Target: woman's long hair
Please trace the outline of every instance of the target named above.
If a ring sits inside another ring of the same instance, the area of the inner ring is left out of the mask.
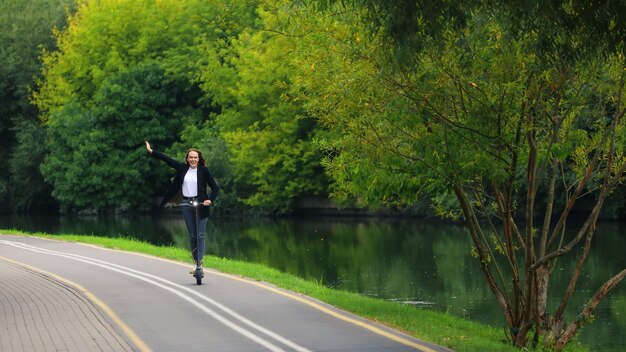
[[[194,152],[198,153],[199,160],[198,164],[204,167],[205,165],[206,167],[206,162],[204,158],[203,157],[202,153],[200,150],[193,148],[188,149],[188,150],[186,154],[185,161],[188,165],[188,159],[189,153],[193,151]]]

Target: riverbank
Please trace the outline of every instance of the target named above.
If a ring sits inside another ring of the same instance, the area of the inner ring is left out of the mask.
[[[261,265],[208,256],[205,259],[206,266],[228,273],[240,275],[250,278],[271,283],[277,286],[310,296],[356,314],[398,329],[418,338],[445,346],[458,351],[519,351],[503,341],[504,335],[501,329],[454,317],[448,314],[413,307],[328,288],[317,282],[308,281]],[[128,239],[73,235],[52,235],[40,233],[31,234],[10,230],[1,230],[5,233],[36,236],[98,245],[109,248],[143,253],[182,262],[189,262],[189,256],[186,250],[180,248],[156,246],[145,242]],[[567,351],[585,351],[581,346],[570,345]]]

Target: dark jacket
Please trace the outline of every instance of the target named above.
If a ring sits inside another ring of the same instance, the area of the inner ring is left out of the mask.
[[[166,155],[154,149],[151,154],[154,157],[165,162],[176,171],[173,181],[163,197],[161,203],[161,207],[170,201],[180,202],[182,198],[182,185],[186,174],[189,168],[188,164],[177,161]],[[198,165],[197,181],[198,185],[198,201],[201,202],[208,199],[213,203],[217,196],[219,187],[209,171],[207,167]],[[201,206],[199,209],[201,218],[205,218],[208,217],[209,211],[208,207]],[[211,190],[210,196],[207,193],[207,186],[209,186]]]

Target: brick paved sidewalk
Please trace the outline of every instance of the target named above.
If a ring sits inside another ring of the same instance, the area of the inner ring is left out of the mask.
[[[33,351],[132,351],[131,346],[118,334],[96,306],[74,287],[47,275],[6,261],[0,258],[0,351],[24,352]]]

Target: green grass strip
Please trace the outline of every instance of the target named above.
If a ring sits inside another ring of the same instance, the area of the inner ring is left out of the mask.
[[[404,332],[417,338],[450,348],[456,351],[521,351],[504,341],[504,334],[503,330],[472,321],[465,320],[448,314],[409,306],[326,287],[318,282],[310,281],[261,265],[211,256],[205,256],[205,266],[226,273],[238,275],[272,284],[282,288],[309,296],[339,308]],[[113,249],[141,253],[191,264],[190,252],[182,248],[152,245],[146,242],[128,238],[116,238],[76,235],[52,235],[44,233],[35,233],[31,234],[13,230],[0,230],[4,234],[31,236],[91,244]],[[572,342],[566,350],[571,352],[586,351],[584,347]]]

